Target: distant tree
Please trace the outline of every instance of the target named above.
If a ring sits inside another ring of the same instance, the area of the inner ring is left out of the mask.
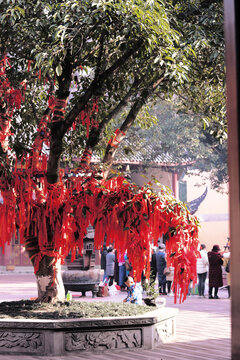
[[[184,83],[183,89],[179,94],[179,102],[184,110],[188,113],[193,114],[198,114],[202,120],[204,125],[204,129],[212,136],[216,138],[220,143],[227,138],[226,100],[225,89],[225,54],[224,31],[224,25],[223,0],[189,0],[185,1],[177,0],[173,1],[174,6],[178,8],[177,16],[178,20],[178,28],[185,40],[185,44],[191,44],[197,58],[192,63],[191,71],[189,74],[189,81]]]
[[[171,2],[176,11],[170,21],[181,35],[182,46],[191,45],[194,56],[191,62],[190,70],[187,74],[187,81],[173,90],[173,97],[170,103],[164,102],[165,97],[159,91],[158,96],[162,101],[142,112],[138,131],[136,123],[134,128],[128,136],[132,146],[131,151],[134,152],[134,148],[141,151],[146,161],[154,159],[158,153],[167,153],[177,162],[185,159],[195,162],[188,169],[196,169],[202,172],[209,172],[212,187],[221,191],[221,185],[228,181],[227,157],[227,127],[225,99],[225,57],[223,6],[223,0],[213,0],[207,1],[201,0],[187,1],[175,0]],[[145,144],[149,143],[151,137],[154,148],[151,154],[146,149]],[[153,120],[154,126],[146,131]],[[141,143],[137,140],[138,136],[142,139]],[[126,151],[130,150],[128,144]]]
[[[146,124],[147,128],[143,128],[143,114],[141,121],[141,127],[137,124],[130,129],[127,137],[127,141],[123,142],[119,148],[120,152],[116,154],[118,158],[122,151],[131,156],[139,152],[146,167],[156,160],[159,155],[167,157],[175,164],[174,169],[180,172],[184,171],[186,173],[194,171],[200,175],[204,172],[208,173],[212,188],[221,191],[223,184],[228,182],[227,153],[227,140],[223,139],[221,142],[210,134],[207,130],[203,128],[199,115],[191,115],[184,113],[178,111],[178,107],[171,102],[161,102],[148,111]],[[151,122],[155,125],[150,126]]]

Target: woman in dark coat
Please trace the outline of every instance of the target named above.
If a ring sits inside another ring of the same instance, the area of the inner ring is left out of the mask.
[[[102,250],[101,253],[101,269],[105,270],[104,271],[103,280],[102,278],[103,282],[107,277],[106,272],[106,256],[108,252],[107,249],[108,248],[104,245]]]
[[[218,295],[218,288],[222,286],[223,286],[222,273],[222,266],[223,262],[222,255],[220,252],[220,248],[218,245],[214,245],[212,249],[212,251],[208,252],[209,266],[209,299],[219,299]],[[213,293],[213,288],[215,289],[214,293],[214,297],[213,298],[212,291]]]
[[[157,272],[156,258],[156,254],[155,250],[153,250],[150,266],[150,285],[153,285],[155,283]]]

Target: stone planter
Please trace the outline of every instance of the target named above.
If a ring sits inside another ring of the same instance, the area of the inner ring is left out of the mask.
[[[132,317],[126,317],[79,319],[55,320],[24,320],[20,319],[8,320],[0,320],[0,354],[17,355],[21,354],[32,355],[63,355],[97,351],[100,352],[107,350],[130,349],[144,348],[142,349],[152,349],[159,346],[167,340],[173,339],[175,335],[175,321],[178,310],[171,308],[159,308],[146,314]]]

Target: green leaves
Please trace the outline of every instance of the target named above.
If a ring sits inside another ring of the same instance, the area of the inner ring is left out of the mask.
[[[62,74],[62,68],[61,64],[58,64],[56,68],[56,74],[57,76],[61,76]]]
[[[120,128],[121,124],[128,115],[131,108],[144,90],[152,89],[152,84],[161,79],[157,87],[146,97],[141,99],[142,105],[135,122],[146,130],[157,124],[156,116],[151,112],[149,106],[151,102],[169,99],[174,95],[174,102],[180,104],[183,111],[200,114],[203,126],[210,135],[216,137],[219,142],[224,142],[226,135],[224,80],[225,75],[222,18],[222,4],[217,1],[205,2],[141,0],[91,0],[37,1],[23,0],[9,1],[1,1],[0,24],[0,53],[10,53],[12,69],[8,71],[9,78],[16,84],[27,78],[27,99],[20,115],[25,125],[29,123],[30,136],[24,136],[17,140],[21,142],[24,137],[30,147],[36,122],[40,120],[48,106],[47,101],[50,84],[54,84],[54,92],[58,91],[66,77],[75,80],[63,90],[71,93],[66,115],[81,105],[82,100],[89,90],[92,82],[96,76],[96,93],[90,101],[97,97],[99,102],[99,113],[94,115],[100,124],[112,114],[113,124],[104,125],[106,140],[96,141],[101,157],[115,125]],[[86,144],[86,127],[78,123],[75,131],[69,132],[64,139],[64,145],[67,155],[79,155]],[[117,63],[116,69],[98,82],[97,78],[113,67]],[[27,72],[27,64],[31,59],[31,71]],[[123,58],[130,49],[133,54]],[[121,110],[114,112],[122,102]],[[23,126],[23,132],[27,131],[27,127]],[[21,127],[17,127],[18,135]]]

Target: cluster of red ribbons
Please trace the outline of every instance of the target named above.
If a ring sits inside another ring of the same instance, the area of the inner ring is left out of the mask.
[[[5,142],[7,138],[11,135],[10,129],[11,121],[14,109],[18,109],[20,108],[23,96],[23,90],[26,86],[25,81],[21,83],[19,88],[15,89],[12,87],[6,75],[6,67],[11,65],[10,64],[8,59],[5,55],[0,62],[0,109],[1,107],[0,116],[0,129],[1,127],[0,135],[0,139],[1,145],[4,151],[8,151],[7,150]]]
[[[111,147],[117,147],[119,145],[120,141],[118,139],[119,134],[125,136],[125,133],[119,129],[116,129],[114,134],[111,138],[108,143]]]
[[[89,138],[89,135],[90,127],[95,128],[93,127],[98,128],[99,124],[97,120],[96,119],[96,115],[98,112],[98,99],[95,99],[90,107],[90,104],[86,109],[86,110],[81,111],[79,115],[76,119],[76,120],[73,124],[73,130],[75,130],[76,126],[76,122],[82,123],[83,126],[86,126],[86,137]]]
[[[64,260],[71,250],[73,260],[77,249],[81,253],[83,249],[83,240],[91,223],[95,228],[95,249],[101,249],[106,235],[108,245],[110,241],[121,254],[127,250],[129,259],[133,267],[136,281],[141,281],[142,270],[149,277],[152,244],[157,246],[158,240],[163,234],[168,237],[166,248],[168,264],[174,266],[175,271],[174,284],[175,294],[182,302],[186,297],[190,280],[196,281],[196,260],[199,255],[198,250],[198,223],[196,217],[191,216],[185,206],[163,191],[159,196],[153,193],[149,187],[139,188],[120,176],[107,180],[102,177],[100,173],[88,170],[92,152],[85,151],[84,156],[81,176],[61,177],[58,183],[51,185],[46,180],[47,156],[42,155],[42,142],[48,140],[48,123],[53,117],[62,119],[67,104],[50,97],[49,102],[50,113],[42,118],[34,144],[32,154],[21,161],[14,169],[10,180],[2,171],[0,186],[2,201],[0,205],[0,246],[4,249],[4,244],[10,242],[18,227],[21,244],[31,244],[31,239],[36,238],[38,242],[37,249],[32,257],[36,273],[42,258],[46,255],[52,257],[55,262]],[[18,94],[12,91],[10,85],[6,83],[2,74],[0,87],[1,96],[9,105],[9,112],[13,105],[19,106],[18,96],[12,100],[7,101],[2,89],[7,87],[10,94]],[[1,134],[4,138],[5,130],[2,126]],[[115,147],[115,139],[110,142]],[[4,69],[3,62],[0,68]]]
[[[77,249],[82,253],[83,245],[83,240],[87,232],[87,227],[91,224],[95,226],[95,249],[101,249],[106,233],[107,243],[114,242],[116,249],[121,253],[127,252],[135,273],[136,280],[140,282],[142,271],[145,271],[148,278],[152,241],[157,247],[157,241],[163,234],[168,236],[166,247],[168,264],[174,266],[175,270],[174,285],[176,297],[180,296],[180,301],[185,300],[190,280],[196,281],[196,261],[198,254],[198,224],[196,218],[190,215],[186,208],[164,193],[159,197],[146,188],[139,189],[126,181],[122,176],[106,181],[95,174],[85,178],[77,177],[67,188],[62,180],[57,184],[49,186],[45,177],[39,178],[37,183],[28,170],[14,172],[14,187],[8,191],[8,197],[3,190],[4,201],[0,208],[0,216],[4,224],[8,222],[10,218],[15,220],[19,226],[20,240],[22,244],[30,237],[38,237],[39,254],[35,255],[35,271],[37,271],[41,257],[47,255],[63,261],[70,251],[72,252],[72,260]],[[12,222],[6,226],[7,231],[1,235],[2,244],[10,241],[13,230]],[[15,213],[16,204],[18,209]]]

